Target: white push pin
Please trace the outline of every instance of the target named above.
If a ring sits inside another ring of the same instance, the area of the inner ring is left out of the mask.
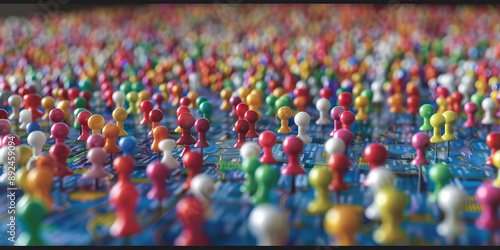
[[[261,148],[260,147],[257,143],[253,142],[245,142],[240,149],[240,155],[242,158],[244,160],[251,156],[255,157],[259,157],[261,152]]]
[[[297,137],[301,139],[304,143],[305,144],[311,143],[313,141],[312,140],[306,133],[306,128],[310,121],[310,117],[308,113],[304,112],[300,112],[295,115],[294,120],[295,123],[298,127],[298,133]]]
[[[22,109],[24,110],[20,111],[19,122],[21,123],[19,127],[20,129],[25,130],[27,125],[32,122],[32,113],[31,111],[27,109]]]
[[[20,105],[22,104],[23,100],[21,96],[16,94],[12,95],[8,98],[8,103],[11,108],[12,108],[12,112],[10,116],[8,118],[13,121],[17,121],[19,118],[20,114]]]
[[[122,91],[118,90],[112,94],[112,98],[116,105],[116,108],[124,108],[125,96],[125,95]]]
[[[371,86],[371,89],[373,93],[372,102],[374,104],[379,104],[384,102],[383,89],[383,83],[380,81],[374,81]]]
[[[377,167],[369,172],[367,178],[364,182],[364,185],[369,187],[372,190],[374,198],[381,189],[385,187],[394,186],[395,176],[391,171],[383,167]],[[378,208],[375,204],[374,202],[368,206],[365,211],[365,216],[372,220],[380,218],[380,213]]]
[[[462,94],[463,96],[461,103],[461,105],[465,105],[468,101],[469,103],[470,95],[472,94],[474,86],[473,87],[473,82],[474,80],[470,75],[466,74],[463,76],[462,76],[460,84],[458,86],[458,92]]]
[[[338,153],[343,154],[345,150],[346,146],[343,140],[339,138],[330,138],[325,144],[325,152],[327,152],[331,156]]]
[[[481,106],[484,111],[484,115],[482,120],[481,121],[482,124],[487,125],[488,125],[489,129],[491,129],[490,126],[495,124],[496,122],[495,117],[494,119],[493,113],[496,107],[496,103],[495,102],[492,98],[488,97],[489,98],[486,98],[482,101]]]
[[[92,163],[91,169],[87,171],[82,174],[83,177],[86,178],[96,179],[96,181],[101,178],[108,177],[109,173],[103,169],[103,165],[106,160],[107,156],[106,152],[103,148],[99,147],[95,147],[90,149],[87,155],[88,162]]]
[[[457,236],[461,235],[465,231],[460,221],[460,213],[466,203],[466,197],[463,192],[456,187],[452,185],[448,185],[441,189],[439,193],[437,202],[439,207],[444,213],[444,218],[442,222],[438,224],[437,228],[437,232],[440,236],[445,237],[453,241]]]
[[[210,208],[211,199],[211,195],[215,192],[215,182],[206,174],[202,173],[197,175],[191,180],[190,191],[197,197],[201,200],[202,200],[205,206],[205,217],[207,218],[211,217],[213,213],[212,212]]]
[[[180,167],[180,163],[174,159],[171,151],[176,147],[176,143],[175,140],[171,139],[164,139],[166,140],[162,140],[159,144],[158,143],[159,149],[163,151],[163,156],[161,160],[161,163],[166,165],[169,170],[172,170],[176,168]]]
[[[34,131],[28,135],[27,140],[28,145],[32,146],[33,151],[33,155],[28,161],[26,165],[26,170],[30,170],[31,169],[35,166],[34,164],[35,160],[39,158],[41,156],[42,152],[42,148],[44,145],[46,141],[46,137],[44,133],[40,131]]]
[[[329,101],[327,99],[321,98],[316,104],[316,108],[319,112],[319,117],[316,122],[317,125],[327,125],[331,124],[330,120],[328,118],[328,110],[330,109],[331,105]]]
[[[93,94],[93,100],[95,100],[95,105],[96,107],[100,107],[104,105],[103,99],[102,96],[102,92],[100,91],[95,91]]]
[[[286,214],[282,211],[276,206],[271,204],[263,204],[255,207],[251,212],[249,216],[249,230],[254,236],[257,240],[259,246],[275,246],[284,245],[288,239],[289,235],[289,224],[286,217]]]
[[[0,149],[0,159],[3,164],[3,173],[0,177],[0,183],[6,183],[8,182],[9,172],[9,167],[15,169],[15,165],[16,165],[20,158],[20,151],[18,147],[16,146],[14,147],[10,146],[5,146],[1,148]],[[14,152],[14,155],[12,155],[13,154],[9,152]],[[12,158],[14,156],[14,160]]]

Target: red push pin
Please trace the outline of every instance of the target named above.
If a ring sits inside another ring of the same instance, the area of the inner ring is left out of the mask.
[[[80,91],[79,96],[80,97],[84,98],[86,101],[85,109],[90,110],[91,108],[90,104],[90,100],[92,96],[92,93],[89,91]]]
[[[329,186],[329,190],[334,191],[338,191],[347,190],[349,186],[348,185],[348,184],[344,182],[344,177],[345,173],[349,168],[349,167],[352,163],[345,155],[341,154],[335,154],[330,157],[328,164],[329,169],[330,168],[333,173],[333,179],[330,185]]]
[[[417,86],[413,85],[407,85],[406,89],[406,93],[408,97],[412,96],[416,96],[420,97],[421,95],[419,90]]]
[[[179,104],[181,105],[179,106],[184,106],[188,107],[190,105],[191,101],[188,97],[182,97],[180,100]]]
[[[463,98],[463,96],[460,92],[456,91],[451,96],[454,102],[452,106],[452,110],[458,115],[460,115],[462,112],[462,107],[461,103]]]
[[[412,125],[415,126],[416,124],[416,115],[419,114],[420,103],[421,101],[420,96],[414,95],[410,95],[407,99],[407,108],[408,108],[407,112],[412,115]]]
[[[236,109],[237,105],[238,105],[243,102],[242,101],[241,98],[237,96],[232,96],[234,97],[231,97],[229,101],[231,106],[232,106],[232,110],[229,114],[229,116],[234,116],[236,113]]]
[[[299,175],[308,173],[299,165],[299,157],[303,150],[304,146],[303,141],[299,138],[293,135],[292,135],[285,138],[282,144],[282,148],[287,155],[289,160],[285,168],[281,169],[280,173],[284,175],[291,175],[292,183],[291,188],[291,192],[294,193],[295,191],[295,175]]]
[[[67,159],[71,153],[71,149],[65,144],[55,144],[50,148],[49,153],[56,161],[56,163],[52,164],[54,175],[55,177],[59,177],[59,186],[61,191],[63,191],[63,177],[73,175],[73,171],[67,166]]]
[[[271,131],[263,131],[259,136],[259,137],[258,141],[260,146],[263,147],[263,154],[261,158],[260,157],[260,162],[263,164],[273,164],[277,162],[275,158],[273,157],[272,150],[273,146],[277,143],[277,138],[276,134]]]
[[[162,103],[164,102],[164,98],[162,93],[156,93],[154,94],[153,94],[152,98],[155,103],[155,107],[153,108],[158,109],[162,110]]]
[[[152,128],[150,132],[149,131],[149,135],[152,135],[152,131],[159,125],[162,120],[164,116],[163,112],[159,109],[154,109],[149,112],[149,119],[152,123]]]
[[[492,158],[494,153],[498,150],[500,150],[500,133],[496,132],[491,132],[487,135],[486,139],[486,143],[491,150],[491,153],[490,158],[487,159],[486,164],[488,164],[493,165]]]
[[[152,186],[150,190],[147,194],[147,198],[151,200],[156,199],[159,204],[160,209],[163,202],[161,201],[166,198],[170,195],[167,190],[165,181],[169,178],[169,169],[165,165],[158,161],[156,161],[149,164],[146,169],[146,174],[152,181]]]
[[[205,205],[199,199],[192,195],[187,195],[180,200],[177,204],[175,209],[177,217],[182,222],[183,226],[182,230],[178,237],[175,239],[174,244],[176,246],[204,246],[210,244],[209,238],[206,234],[204,230],[205,218]]]
[[[325,88],[327,87],[320,89],[320,94],[321,98],[323,98],[329,100],[330,100],[331,96],[333,95],[333,91],[329,88]]]
[[[199,174],[203,165],[203,158],[201,154],[197,152],[193,151],[188,151],[190,152],[186,152],[182,157],[182,160],[185,168],[188,169],[188,175],[186,180],[184,184],[184,188],[189,191],[191,181],[195,176]]]
[[[197,142],[195,138],[191,135],[191,129],[195,123],[195,119],[193,115],[189,112],[185,112],[180,115],[177,121],[178,126],[182,129],[181,132],[181,137],[178,139],[176,143],[184,145],[184,149],[181,154],[181,157],[183,157],[185,153],[190,152],[189,145],[195,144]],[[186,108],[188,107],[183,107]]]
[[[210,126],[210,122],[205,118],[199,118],[195,123],[194,125],[195,129],[198,133],[198,140],[194,146],[194,147],[202,149],[200,150],[201,154],[203,155],[203,148],[211,146],[210,145],[206,140],[206,132],[209,130]]]
[[[244,119],[245,114],[249,109],[248,105],[244,103],[241,103],[237,105],[235,111],[236,109],[236,114],[240,120],[243,119]]]
[[[77,87],[73,87],[68,90],[68,95],[72,109],[76,109],[75,104],[74,106],[74,101],[78,96],[79,98],[80,89]]]
[[[38,94],[31,93],[29,94],[24,95],[23,99],[24,101],[24,108],[26,108],[30,110],[32,114],[32,122],[36,122],[36,119],[41,117],[43,116],[43,112],[39,111],[38,108],[39,107],[41,106],[41,96]]]
[[[388,154],[387,151],[384,146],[381,145],[377,143],[372,143],[365,148],[364,152],[364,156],[365,158],[368,162],[370,167],[370,171],[377,167],[381,167],[384,163],[387,158]]]
[[[240,120],[237,120],[234,126],[234,131],[238,133],[238,140],[234,146],[235,147],[237,148],[241,148],[242,146],[246,141],[246,134],[249,130],[250,126],[250,124],[247,120],[243,119],[238,119]]]
[[[148,125],[153,123],[151,121],[149,118],[149,114],[153,109],[153,104],[148,100],[144,100],[146,101],[142,101],[140,105],[140,108],[143,114],[143,119],[141,119],[140,124],[141,125],[145,125],[145,136],[144,141],[147,141],[147,137],[149,133],[148,129]]]
[[[342,92],[338,97],[338,103],[343,107],[345,111],[349,111],[349,107],[350,107],[353,101],[353,98],[351,94],[347,92]]]
[[[445,99],[449,96],[449,92],[448,89],[442,86],[438,86],[436,89],[436,92],[439,98],[440,97]]]
[[[256,131],[255,128],[255,124],[258,120],[258,114],[256,111],[252,110],[249,110],[245,113],[244,118],[244,119],[248,121],[250,125],[249,130],[246,134],[246,138],[250,138],[251,139],[259,137],[259,135]]]
[[[343,124],[344,129],[346,129],[352,133],[351,128],[351,124],[354,123],[355,119],[355,115],[350,111],[343,111],[339,118],[341,123]],[[353,135],[354,137],[354,134]]]
[[[89,130],[88,124],[88,120],[92,114],[88,111],[85,110],[85,111],[80,112],[77,117],[77,122],[81,125],[81,129],[82,133],[81,134],[77,139],[77,140],[81,140],[86,141],[90,135]]]
[[[0,109],[0,119],[8,119],[8,112],[6,110],[2,109]]]
[[[69,99],[67,90],[63,88],[59,88],[57,92],[58,96],[58,98],[61,102],[63,100],[67,100]]]
[[[65,144],[65,142],[64,140],[68,137],[69,131],[69,126],[64,123],[60,122],[55,124],[54,124],[51,129],[51,138],[55,138],[56,144]]]

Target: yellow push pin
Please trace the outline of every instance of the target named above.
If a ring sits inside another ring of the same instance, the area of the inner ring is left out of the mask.
[[[326,166],[316,166],[308,173],[308,179],[310,184],[315,190],[315,198],[312,202],[308,204],[308,212],[314,214],[322,214],[327,212],[333,204],[330,198],[330,192],[328,186],[331,182],[333,178],[333,174],[331,170]]]
[[[498,150],[493,154],[492,159],[493,165],[498,169],[500,169],[500,150]],[[497,175],[496,179],[491,183],[496,187],[500,188],[500,175]]]
[[[59,94],[58,96],[59,88],[56,88],[52,90],[52,96],[57,99],[59,99]]]
[[[354,97],[357,97],[361,95],[361,93],[364,89],[362,84],[360,83],[356,83],[353,88],[352,91]]]
[[[362,219],[361,215],[363,211],[361,207],[349,205],[333,205],[328,211],[325,216],[324,221],[324,228],[326,233],[336,238],[336,245],[341,246],[352,246],[357,245],[357,241],[355,240],[355,236],[360,227],[362,223]]]
[[[448,104],[445,98],[439,97],[436,100],[436,104],[438,105],[438,109],[437,113],[442,114],[447,110],[447,106]]]
[[[194,91],[191,91],[187,93],[187,97],[190,101],[190,103],[188,107],[191,108],[197,108],[196,104],[196,100],[199,96],[199,93],[198,92],[193,90]]]
[[[446,120],[444,116],[444,115],[437,113],[433,115],[432,114],[430,121],[431,126],[435,129],[433,131],[433,135],[430,139],[430,143],[435,143],[435,163],[437,163],[437,154],[438,144],[446,141],[444,139],[441,135],[441,129],[445,124]]]
[[[26,169],[26,165],[29,160],[33,155],[33,152],[31,148],[25,145],[19,145],[18,148],[20,152],[20,157],[17,163],[19,166],[20,164],[20,169],[16,171],[16,184],[22,188],[24,187],[25,182],[27,173]]]
[[[151,99],[149,98],[151,97],[149,92],[145,90],[141,90],[138,94],[138,101],[136,103],[136,113],[141,113],[140,106],[140,105],[142,102],[143,101]]]
[[[366,108],[369,103],[369,101],[367,97],[361,96],[359,96],[355,98],[355,106],[359,107],[358,108],[358,112],[355,117],[355,119],[360,121],[369,120],[370,118],[366,111]]]
[[[126,96],[126,98],[129,104],[129,108],[127,109],[127,113],[130,115],[136,114],[137,112],[137,110],[136,106],[138,102],[138,97],[137,92],[134,91],[130,91]]]
[[[250,89],[246,87],[240,87],[238,90],[238,94],[240,97],[243,103],[247,104],[246,99],[247,101],[247,97],[250,93]]]
[[[407,236],[405,231],[400,224],[403,218],[403,212],[409,201],[408,196],[399,190],[392,187],[384,187],[376,193],[374,201],[380,212],[381,224],[379,228],[373,233],[373,239],[378,244],[390,245],[395,244],[401,244],[407,242]]]
[[[232,110],[232,106],[231,106],[229,101],[232,95],[232,93],[231,89],[225,88],[220,92],[220,96],[222,100],[222,104],[219,107],[220,110],[225,111],[230,111]]]
[[[448,154],[449,157],[450,149],[450,141],[454,141],[459,139],[453,134],[453,126],[454,124],[457,120],[457,116],[455,112],[450,110],[443,112],[443,116],[445,117],[445,131],[443,135],[443,139],[448,142],[447,148]]]
[[[159,90],[162,94],[164,98],[164,100],[168,100],[169,96],[168,87],[167,83],[161,83],[159,86]]]
[[[126,110],[124,108],[120,108],[120,107],[114,110],[112,114],[113,119],[116,121],[116,124],[120,130],[119,137],[128,136],[128,134],[124,129],[124,122],[127,118],[128,115]]]
[[[261,100],[258,94],[252,93],[246,97],[246,102],[248,105],[250,110],[255,110],[258,115],[258,119],[262,119],[262,115],[258,108],[260,105]]]
[[[47,96],[43,98],[42,97],[41,104],[45,111],[44,116],[43,114],[42,119],[47,120],[49,119],[49,114],[51,110],[55,107],[55,102],[54,98],[50,97],[51,96]]]
[[[92,131],[92,135],[95,134],[99,134],[101,133],[101,129],[103,128],[105,124],[105,120],[104,119],[101,115],[95,114],[88,119],[88,126]]]
[[[47,167],[38,167],[31,169],[27,175],[26,180],[26,186],[31,192],[33,196],[42,199],[46,207],[47,211],[51,211],[53,202],[50,193],[53,183],[53,179],[54,175],[52,169]]]
[[[250,94],[256,94],[258,95],[260,99],[258,107],[259,109],[261,108],[265,108],[264,102],[265,98],[265,94],[262,90],[258,89],[254,89],[252,90],[251,90]],[[248,97],[247,98],[248,100]]]
[[[285,106],[283,107],[281,107],[278,111],[278,117],[281,121],[281,126],[277,132],[283,134],[287,134],[292,132],[288,125],[288,121],[292,116],[292,111],[289,107]]]
[[[71,123],[70,118],[70,114],[71,114],[69,110],[70,106],[70,102],[67,100],[62,100],[57,103],[57,108],[58,108],[64,111],[64,118],[65,122],[70,123]]]
[[[285,92],[284,88],[280,87],[278,87],[274,89],[272,93],[272,95],[276,97],[277,98],[278,98],[285,94]]]

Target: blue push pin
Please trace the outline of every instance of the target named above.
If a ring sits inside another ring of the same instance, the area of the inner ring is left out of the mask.
[[[28,133],[29,134],[33,132],[34,131],[42,131],[41,125],[39,123],[35,122],[33,122],[29,123],[26,127],[26,130]]]
[[[123,137],[119,142],[119,147],[121,148],[125,155],[133,156],[133,152],[136,147],[136,143],[134,139],[130,137]]]

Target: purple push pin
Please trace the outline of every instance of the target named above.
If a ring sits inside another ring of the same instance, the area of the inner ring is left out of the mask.
[[[0,145],[3,146],[9,146],[9,141],[11,141],[11,139],[9,138],[13,137],[13,141],[15,146],[19,146],[21,143],[21,139],[18,135],[14,134],[9,134],[3,137]]]
[[[412,136],[412,146],[416,149],[417,153],[416,157],[415,158],[412,162],[411,164],[416,166],[429,165],[429,163],[425,156],[425,152],[426,150],[430,145],[430,139],[427,133],[422,132],[418,132]]]
[[[242,102],[241,98],[237,96],[232,96],[234,97],[231,97],[229,101],[231,106],[232,106],[232,110],[229,114],[229,116],[234,116],[236,113],[236,106]]]
[[[155,108],[158,109],[162,110],[162,104],[164,101],[164,99],[163,94],[159,93],[154,93],[156,94],[153,94],[152,98],[155,103]]]
[[[344,151],[344,155],[348,158],[347,152],[349,146],[351,142],[354,137],[352,133],[349,130],[345,129],[339,129],[333,133],[333,138],[338,138],[342,140],[345,144],[346,146]],[[350,165],[354,164],[349,160],[350,161]]]
[[[11,123],[6,119],[0,119],[0,141],[2,141],[4,136],[10,133],[11,127]]]
[[[86,142],[87,142],[87,146],[89,149],[89,150],[95,147],[104,147],[105,143],[105,138],[100,134],[94,134],[89,136]]]
[[[61,122],[54,124],[51,129],[51,138],[55,138],[56,142],[56,144],[65,144],[65,142],[64,140],[68,137],[69,131],[69,126],[64,123]]]
[[[485,182],[479,186],[476,191],[476,195],[477,201],[481,204],[482,208],[482,212],[479,217],[476,221],[475,224],[478,229],[488,230],[492,232],[498,230],[500,227],[500,221],[498,217],[498,210],[500,203],[500,188],[493,186],[492,182]]]
[[[330,113],[331,117],[334,121],[334,129],[331,131],[330,136],[333,136],[336,131],[340,129],[342,129],[342,124],[340,120],[340,115],[345,111],[343,107],[339,106],[335,106],[331,111]],[[347,143],[346,145],[348,145]]]

